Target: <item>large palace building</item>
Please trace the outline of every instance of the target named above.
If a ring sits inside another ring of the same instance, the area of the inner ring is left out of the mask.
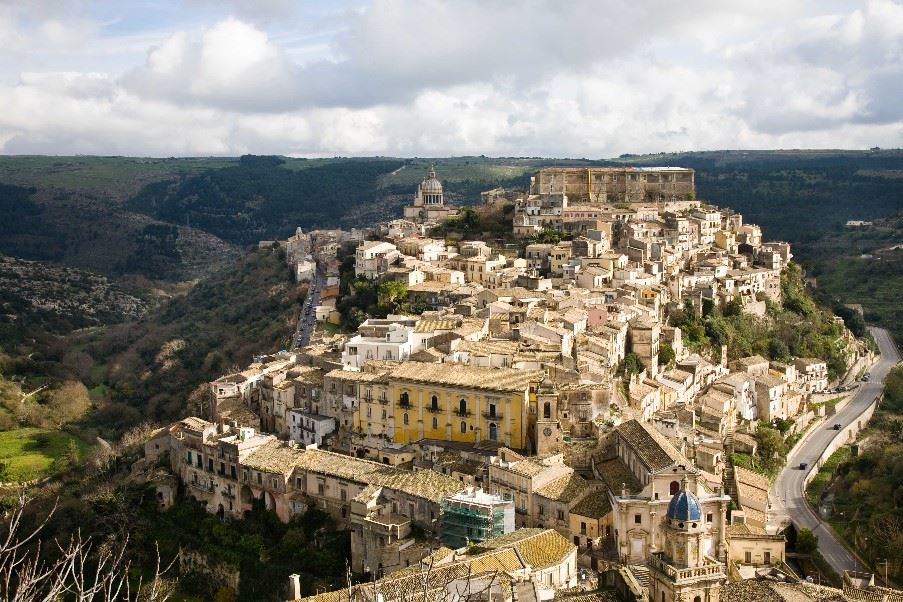
[[[531,194],[538,195],[566,194],[570,204],[592,203],[597,204],[664,202],[686,200],[695,192],[695,173],[693,169],[673,167],[558,167],[540,169],[531,180]]]

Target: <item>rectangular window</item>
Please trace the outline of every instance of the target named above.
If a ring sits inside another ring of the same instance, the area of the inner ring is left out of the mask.
[[[639,514],[635,514],[634,517],[634,523],[637,524],[641,524],[642,522],[642,516]]]
[[[323,495],[325,491],[325,487],[324,483],[318,483],[318,494]]]
[[[713,514],[711,513],[707,513],[706,518],[706,522],[708,523],[712,523],[713,521]]]
[[[257,478],[257,484],[262,484],[262,476],[261,472],[256,474]]]
[[[752,555],[750,551],[746,551],[745,554],[745,562],[747,563],[751,563],[752,561]]]
[[[237,480],[237,475],[236,468],[233,464],[230,468],[230,474],[232,479]]]
[[[765,564],[771,564],[771,556],[769,551],[765,551],[763,559]]]

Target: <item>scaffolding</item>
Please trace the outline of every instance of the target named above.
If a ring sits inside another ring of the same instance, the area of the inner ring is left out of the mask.
[[[495,504],[474,503],[459,499],[450,498],[443,501],[440,506],[440,539],[443,545],[454,549],[502,535],[506,532],[506,523],[512,524],[509,530],[513,530],[513,503],[505,500]],[[510,517],[506,520],[508,513]]]

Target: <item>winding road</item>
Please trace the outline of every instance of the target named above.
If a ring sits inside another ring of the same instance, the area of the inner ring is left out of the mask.
[[[786,466],[779,474],[772,487],[769,524],[777,526],[786,525],[791,521],[798,526],[812,530],[819,538],[819,549],[829,564],[839,573],[845,570],[867,570],[864,566],[849,552],[832,530],[809,505],[805,498],[804,489],[805,478],[809,472],[817,470],[816,462],[834,438],[841,435],[844,431],[834,431],[833,424],[840,424],[844,427],[856,421],[873,400],[881,394],[885,378],[890,370],[901,358],[891,337],[885,329],[869,328],[879,346],[880,358],[870,371],[870,381],[862,383],[852,399],[832,417],[814,427],[788,457]],[[808,464],[807,470],[800,470],[799,465],[804,462]]]

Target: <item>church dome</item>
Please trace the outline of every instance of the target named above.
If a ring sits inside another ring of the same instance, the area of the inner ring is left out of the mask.
[[[701,518],[701,506],[697,497],[684,487],[673,496],[669,504],[667,514],[667,518],[682,521],[699,521]]]
[[[431,169],[427,178],[422,181],[420,188],[422,193],[427,194],[442,194],[442,185],[436,176],[435,170]]]

